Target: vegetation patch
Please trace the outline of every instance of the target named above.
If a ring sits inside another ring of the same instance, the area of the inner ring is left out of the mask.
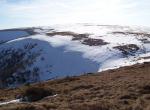
[[[70,108],[72,109],[70,110],[78,110],[76,109],[81,110],[113,110],[113,107],[111,106],[110,105],[108,102],[95,102],[91,103],[85,103],[72,105]]]
[[[29,87],[26,89],[25,90],[22,94],[23,99],[21,100],[26,101],[32,102],[37,101],[43,99],[45,97],[54,95],[54,91],[52,89],[41,87],[36,87],[30,86],[32,87]]]
[[[119,98],[121,99],[136,99],[138,97],[134,94],[126,94],[128,95],[124,95]]]
[[[33,99],[38,96],[34,102],[29,102],[31,106],[36,108],[35,110],[39,109],[40,110],[149,110],[150,106],[150,86],[149,88],[150,80],[150,63],[146,62],[148,63],[139,64],[131,66],[119,68],[119,69],[104,71],[100,73],[91,74],[78,76],[74,77],[68,77],[64,79],[51,80],[44,82],[40,83],[32,84],[28,87],[29,86],[23,86],[19,88],[13,89],[0,89],[0,99],[3,99],[3,103],[7,100],[15,99],[14,97],[18,95],[18,94],[22,94],[21,95],[26,93],[27,94],[22,96],[33,96]],[[18,110],[17,108],[25,108],[20,104],[8,104],[10,105],[5,105],[0,107],[0,110]],[[23,106],[28,106],[26,102]],[[35,93],[38,91],[44,91],[42,92]],[[53,97],[57,92],[57,96]],[[46,95],[42,96],[44,95],[42,94],[48,94]],[[29,92],[26,91],[29,90]],[[3,98],[4,97],[5,96],[6,98]],[[12,108],[15,107],[15,108],[15,109]],[[23,110],[25,109],[20,109]]]
[[[46,110],[44,107],[35,105],[27,104],[10,104],[8,109],[7,105],[4,106],[0,108],[2,110]]]
[[[26,43],[23,48],[19,48],[15,49],[15,48],[2,49],[0,52],[0,83],[0,88],[7,87],[10,85],[8,84],[13,84],[14,82],[25,83],[28,78],[30,77],[31,73],[35,75],[35,77],[39,75],[37,73],[39,69],[37,67],[33,68],[33,71],[29,70],[26,70],[26,67],[32,65],[34,61],[40,54],[39,52],[32,52],[30,51],[38,45],[36,44]],[[19,71],[22,70],[21,72]],[[15,76],[14,74],[15,72]]]
[[[72,38],[73,36],[72,41],[77,41],[75,40],[80,41],[81,41],[81,43],[86,45],[93,46],[99,46],[108,44],[109,43],[105,42],[101,39],[96,39],[88,38],[89,34],[85,33],[86,34],[80,34],[68,31],[64,32],[57,32],[47,33],[48,36],[53,36],[57,35],[66,36],[72,36]]]
[[[123,53],[123,55],[134,55],[134,53],[135,53],[140,49],[137,45],[133,44],[129,44],[127,45],[123,45],[114,47],[112,48],[117,49]]]
[[[83,40],[82,44],[88,45],[91,46],[100,46],[108,44],[109,43],[105,42],[101,39],[95,39],[89,38],[84,40]]]
[[[57,82],[58,84],[63,83],[76,81],[81,79],[78,77],[70,77],[68,76],[63,79],[61,79],[57,80]]]
[[[80,34],[68,31],[64,32],[57,32],[47,33],[48,36],[53,36],[57,35],[66,36],[73,36],[72,40],[81,40],[85,38],[88,38],[89,34]]]
[[[75,87],[71,90],[75,90],[84,89],[88,89],[93,88],[93,85],[79,85]]]
[[[142,88],[141,86],[140,93],[145,94],[150,94],[150,85],[144,85]]]

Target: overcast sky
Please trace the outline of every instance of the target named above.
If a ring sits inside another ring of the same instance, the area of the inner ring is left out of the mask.
[[[0,28],[8,28],[34,26],[45,26],[53,24],[83,23],[87,23],[108,24],[129,25],[137,25],[150,26],[150,0],[0,0]]]

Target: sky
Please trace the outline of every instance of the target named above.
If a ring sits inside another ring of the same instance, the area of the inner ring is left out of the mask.
[[[42,26],[47,26],[55,24],[65,24],[84,23],[104,24],[113,25],[123,25],[150,26],[150,0],[0,0],[0,29],[11,28],[21,27]]]

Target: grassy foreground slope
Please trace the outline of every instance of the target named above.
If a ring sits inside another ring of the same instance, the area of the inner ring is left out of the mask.
[[[0,90],[0,100],[2,101],[14,99],[19,95],[21,96],[26,93],[27,96],[29,94],[35,97],[40,97],[38,96],[45,93],[40,92],[36,93],[33,92],[35,90],[40,91],[44,90],[51,91],[58,95],[52,96],[48,96],[41,99],[40,100],[28,103],[22,103],[12,104],[1,106],[0,105],[0,110],[150,110],[150,63],[145,63],[143,64],[138,64],[133,66],[125,67],[120,68],[115,70],[109,70],[104,72],[93,74],[88,74],[76,77],[68,77],[63,79],[59,79],[31,85],[27,85],[16,89],[10,89]],[[30,88],[32,92],[26,92]]]

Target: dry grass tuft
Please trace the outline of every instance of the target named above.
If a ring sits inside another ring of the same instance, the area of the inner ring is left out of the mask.
[[[45,97],[48,96],[54,95],[54,91],[52,89],[41,87],[37,87],[31,86],[30,88],[30,86],[26,89],[25,90],[22,94],[23,100],[27,101],[32,102],[40,100]]]

